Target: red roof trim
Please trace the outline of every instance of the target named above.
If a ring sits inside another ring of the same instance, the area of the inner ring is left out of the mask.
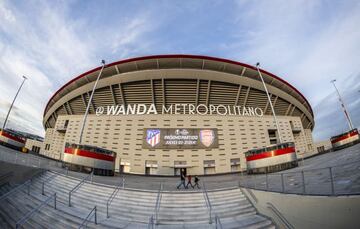
[[[170,54],[166,55],[155,55],[140,57],[133,58],[122,60],[105,65],[108,66],[112,66],[125,63],[143,60],[150,59],[154,59],[175,58],[183,58],[202,59],[216,61],[233,64],[238,65],[255,70],[256,70],[256,67],[250,65],[235,61],[227,59],[198,55],[175,54]],[[51,100],[66,87],[75,81],[87,75],[97,71],[101,69],[101,67],[97,67],[78,76],[71,80],[60,88],[50,99],[45,107],[43,117],[45,117],[45,113],[48,107]],[[275,75],[271,73],[264,70],[260,69],[261,72],[271,76],[272,77],[282,82],[291,88],[299,94],[306,102],[310,108],[311,113],[313,116],[313,111],[310,105],[310,104],[304,96],[293,86],[286,81]]]

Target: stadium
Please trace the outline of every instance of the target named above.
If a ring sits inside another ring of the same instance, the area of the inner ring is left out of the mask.
[[[43,150],[40,153],[47,157],[65,161],[71,164],[104,166],[108,169],[128,173],[154,175],[178,175],[181,170],[188,174],[218,174],[245,171],[247,167],[245,152],[279,143],[279,137],[285,142],[293,142],[297,159],[303,158],[306,153],[313,150],[312,131],[314,127],[314,116],[311,106],[304,96],[294,87],[279,77],[264,70],[260,70],[266,84],[279,124],[279,129],[275,124],[267,97],[256,67],[231,60],[205,56],[187,55],[156,55],[129,59],[107,64],[103,71],[92,100],[83,135],[83,144],[98,147],[109,153],[105,155],[83,150],[72,151],[67,146],[79,143],[81,124],[93,87],[101,68],[95,68],[78,76],[60,88],[50,99],[44,111],[43,124],[46,132]],[[276,164],[286,163],[281,155],[268,154]]]

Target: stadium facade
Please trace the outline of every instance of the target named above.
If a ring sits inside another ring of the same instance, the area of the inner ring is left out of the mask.
[[[245,152],[253,149],[265,147],[279,142],[279,134],[284,142],[295,142],[297,158],[302,158],[304,154],[313,150],[312,131],[314,127],[314,117],[311,106],[303,95],[294,87],[282,79],[264,70],[261,71],[270,94],[279,123],[279,130],[275,125],[267,97],[255,67],[234,61],[206,56],[184,55],[159,55],[128,59],[108,64],[104,70],[94,94],[83,135],[83,144],[99,147],[116,152],[115,170],[139,174],[175,175],[179,173],[179,169],[185,169],[188,174],[208,174],[233,172],[246,170]],[[96,78],[101,68],[99,67],[80,75],[63,86],[51,97],[44,111],[43,124],[46,131],[44,146],[40,153],[52,158],[63,160],[66,153],[65,144],[78,144],[83,116]],[[84,154],[84,158],[93,156]]]

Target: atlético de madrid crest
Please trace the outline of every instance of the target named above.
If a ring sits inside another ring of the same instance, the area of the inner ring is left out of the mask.
[[[157,145],[159,142],[160,144],[160,130],[158,129],[148,129],[146,135],[146,142],[153,147]]]
[[[205,130],[200,130],[200,134],[199,132],[200,137],[200,141],[204,146],[208,147],[212,145],[215,139],[215,134],[213,130],[207,129]]]

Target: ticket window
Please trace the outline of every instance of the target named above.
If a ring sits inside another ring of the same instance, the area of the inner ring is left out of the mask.
[[[216,172],[215,167],[215,160],[204,160],[204,175],[213,174],[217,173]]]
[[[131,165],[129,161],[125,160],[121,160],[120,165],[120,173],[129,173],[131,170]]]
[[[233,158],[235,159],[230,159],[231,168],[231,172],[235,172],[240,171],[240,158]]]
[[[158,166],[157,161],[146,161],[145,164],[145,174],[148,175],[156,175],[158,171]]]

